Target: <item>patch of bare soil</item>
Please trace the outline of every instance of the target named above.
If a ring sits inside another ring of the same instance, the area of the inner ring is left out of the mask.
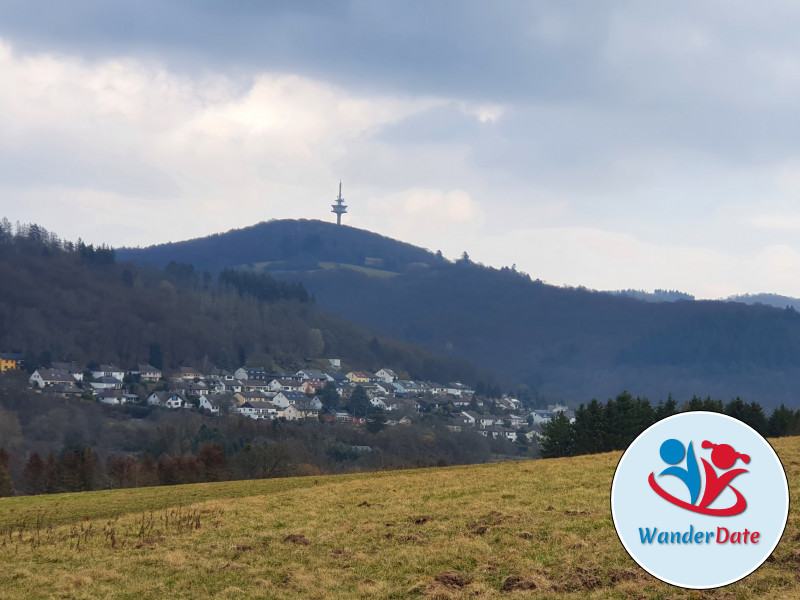
[[[308,539],[302,534],[290,534],[285,537],[283,541],[286,543],[292,543],[302,545],[309,545],[310,543]]]
[[[450,571],[445,571],[435,576],[435,581],[449,588],[461,588],[469,584],[469,580],[461,573],[455,570],[448,570]]]
[[[524,578],[517,576],[509,576],[503,582],[500,589],[504,592],[509,592],[521,590],[532,590],[537,589],[537,585],[533,580]]]

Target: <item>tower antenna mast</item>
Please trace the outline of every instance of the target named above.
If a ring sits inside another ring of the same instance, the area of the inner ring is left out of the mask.
[[[336,204],[332,205],[332,212],[337,215],[337,225],[341,225],[341,215],[347,212],[347,205],[344,204],[344,200],[342,196],[342,184],[340,179],[339,186],[339,193],[336,199]]]

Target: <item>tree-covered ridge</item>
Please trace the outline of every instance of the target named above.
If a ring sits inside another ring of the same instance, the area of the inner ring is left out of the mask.
[[[310,299],[303,283],[278,281],[266,274],[235,270],[226,268],[219,273],[217,281],[220,286],[230,288],[236,291],[240,297],[249,296],[264,302],[275,302],[279,300],[289,300],[294,299],[304,303]]]
[[[782,404],[767,417],[761,405],[756,401],[746,402],[739,396],[725,403],[721,400],[694,396],[687,402],[680,404],[671,396],[654,406],[645,398],[633,397],[629,392],[624,392],[604,403],[594,399],[589,404],[581,404],[572,423],[561,413],[543,427],[540,448],[543,457],[573,456],[626,449],[644,430],[660,420],[684,411],[702,411],[722,413],[742,421],[764,436],[777,437],[789,435],[800,435],[800,410],[795,411]]]
[[[511,267],[491,268],[474,262],[466,253],[453,262],[436,253],[358,229],[314,221],[275,221],[207,238],[141,249],[123,249],[118,252],[127,258],[164,265],[171,260],[193,263],[199,269],[239,268],[268,274],[278,280],[301,281],[319,306],[378,332],[424,346],[435,352],[468,360],[499,373],[509,385],[526,384],[547,402],[566,400],[575,404],[595,395],[610,396],[622,389],[658,397],[712,393],[719,397],[747,396],[769,407],[795,402],[800,373],[800,320],[796,312],[767,306],[711,301],[645,302],[623,295],[549,285]],[[658,297],[678,298],[674,292],[661,290]],[[393,276],[380,277],[381,269]]]
[[[336,357],[355,367],[376,370],[388,364],[418,379],[459,380],[473,383],[481,374],[465,362],[434,355],[410,344],[375,335],[313,305],[302,283],[277,281],[267,275],[226,271],[215,276],[185,263],[171,262],[162,269],[130,263],[117,263],[112,248],[65,242],[37,225],[12,227],[5,221],[0,239],[0,281],[4,281],[0,302],[0,351],[25,353],[28,369],[47,365],[51,360],[108,363],[130,366],[149,362],[156,354],[165,368],[189,364],[203,368],[233,369],[248,362],[278,369],[300,368],[309,359]]]

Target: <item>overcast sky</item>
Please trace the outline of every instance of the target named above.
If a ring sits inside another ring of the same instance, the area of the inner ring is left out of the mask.
[[[38,223],[68,239],[141,246],[211,234],[273,218],[336,218],[329,210],[341,177],[349,212],[343,222],[458,257],[465,249],[473,260],[498,267],[511,264],[547,282],[600,288],[679,289],[706,298],[764,291],[800,296],[800,5],[794,2],[473,2],[461,0],[261,1],[139,0],[135,2],[0,0],[0,217]]]

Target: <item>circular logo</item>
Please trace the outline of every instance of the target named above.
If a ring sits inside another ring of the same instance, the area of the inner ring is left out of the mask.
[[[619,539],[630,556],[646,571],[664,582],[685,588],[706,589],[728,585],[752,573],[768,558],[778,544],[787,522],[789,506],[788,484],[782,464],[769,443],[748,425],[726,415],[699,411],[679,414],[660,421],[646,430],[628,447],[618,464],[611,488],[612,517]]]

